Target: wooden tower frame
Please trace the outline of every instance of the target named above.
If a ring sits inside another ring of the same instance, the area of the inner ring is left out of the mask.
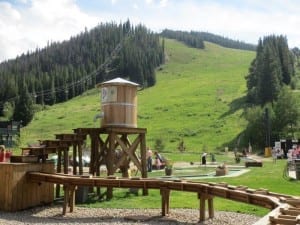
[[[107,169],[107,176],[113,176],[120,167],[123,177],[128,177],[128,170],[130,162],[131,160],[141,173],[142,178],[147,178],[146,149],[146,142],[145,140],[146,128],[113,127],[103,127],[101,128],[80,128],[74,129],[74,133],[82,135],[89,135],[91,142],[91,158],[90,169],[89,173],[93,175],[100,176],[100,166],[105,164]],[[112,188],[107,188],[107,199],[111,199],[113,195],[112,194]],[[115,154],[114,154],[117,149],[122,153],[120,158],[116,158]],[[143,190],[143,195],[147,195],[149,193],[145,187]],[[140,146],[140,155],[137,155],[137,150]],[[131,141],[129,137],[131,137]]]

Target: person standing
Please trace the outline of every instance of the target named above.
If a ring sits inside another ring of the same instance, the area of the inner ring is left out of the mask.
[[[201,159],[202,163],[202,165],[206,165],[206,158],[207,154],[205,151],[202,155]]]
[[[149,146],[148,148],[147,146],[147,151],[146,155],[147,161],[147,170],[148,172],[152,172],[152,151]]]
[[[275,147],[272,148],[272,153],[273,163],[276,163],[277,157],[277,151]]]

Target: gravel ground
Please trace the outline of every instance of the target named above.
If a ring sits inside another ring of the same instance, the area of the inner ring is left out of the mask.
[[[48,207],[39,207],[28,210],[12,213],[0,211],[0,224],[7,225],[42,224],[48,225],[67,224],[85,224],[92,225],[96,224],[109,225],[127,224],[142,225],[148,224],[150,225],[154,224],[167,225],[190,225],[194,224],[213,225],[250,225],[260,219],[259,217],[249,215],[230,212],[224,212],[220,211],[216,212],[214,219],[209,219],[201,223],[198,222],[199,216],[199,211],[194,209],[170,209],[170,215],[166,217],[160,217],[161,211],[160,209],[112,209],[86,208],[76,207],[75,211],[64,216],[62,216],[62,206],[50,206]]]

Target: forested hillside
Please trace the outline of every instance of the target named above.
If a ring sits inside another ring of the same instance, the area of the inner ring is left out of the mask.
[[[30,93],[36,104],[46,104],[50,105],[65,101],[81,94],[87,90],[94,87],[98,83],[108,79],[119,77],[127,78],[144,86],[150,86],[154,85],[156,81],[155,74],[155,68],[164,61],[163,45],[160,41],[158,35],[150,31],[143,25],[132,26],[129,21],[122,24],[109,23],[101,24],[89,31],[85,31],[67,41],[60,43],[49,43],[47,47],[23,54],[15,59],[4,62],[0,64],[0,116],[5,108],[5,107],[12,108],[25,87],[25,92]]]
[[[246,43],[241,41],[235,40],[218,35],[206,32],[200,32],[192,31],[188,32],[182,31],[175,31],[167,29],[166,29],[161,32],[161,36],[168,38],[175,39],[184,43],[191,47],[199,48],[203,49],[205,47],[204,45],[204,41],[205,41],[217,44],[224,47],[236,49],[249,50],[253,50],[257,49],[255,45]]]

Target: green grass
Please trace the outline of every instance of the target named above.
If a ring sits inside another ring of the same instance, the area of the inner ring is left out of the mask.
[[[240,116],[242,111],[235,107],[234,103],[245,94],[245,76],[250,62],[254,56],[254,52],[242,51],[223,48],[206,42],[206,50],[199,50],[187,47],[175,41],[167,41],[166,45],[169,61],[158,72],[158,78],[157,85],[142,92],[139,97],[139,125],[148,129],[148,142],[153,146],[155,139],[162,138],[165,142],[167,149],[173,151],[177,146],[180,140],[183,139],[188,151],[200,151],[205,147],[210,150],[214,150],[219,147],[235,138],[244,128],[245,122]]]

